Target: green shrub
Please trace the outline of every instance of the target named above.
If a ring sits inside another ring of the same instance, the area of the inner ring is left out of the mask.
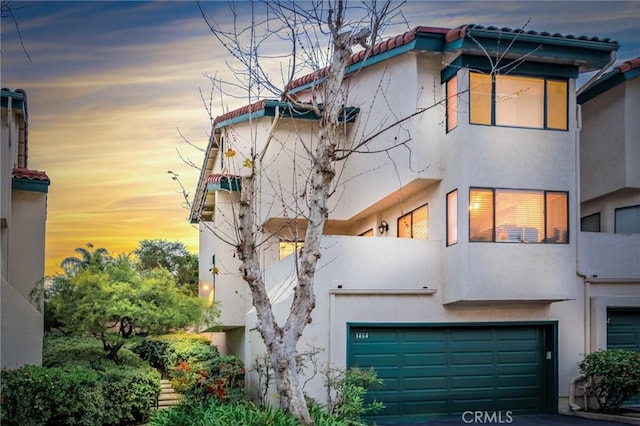
[[[213,398],[221,402],[230,403],[239,401],[244,399],[246,395],[244,384],[245,371],[240,360],[232,356],[221,356],[216,347],[211,345],[208,339],[200,335],[182,333],[149,337],[139,344],[132,348],[141,358],[148,360],[151,365],[161,370],[170,380],[175,390],[184,394],[187,399],[205,401]]]
[[[581,372],[587,379],[587,394],[595,397],[598,402],[600,411],[613,411],[619,408],[624,402],[640,392],[640,352],[636,352],[618,349],[611,350],[601,350],[588,354],[579,364]]]
[[[43,351],[43,366],[50,367],[56,367],[79,364],[102,371],[114,365],[114,361],[107,359],[107,354],[103,349],[101,340],[97,338],[89,336],[74,336],[70,337],[60,336],[48,336],[44,338]],[[147,363],[142,360],[134,353],[127,349],[123,348],[118,352],[118,365],[136,367],[146,367]]]
[[[141,358],[148,361],[150,365],[166,373],[182,361],[190,363],[207,360],[219,355],[217,348],[211,345],[209,340],[202,335],[182,333],[148,337],[140,343],[131,348]]]
[[[2,425],[117,425],[136,424],[147,418],[152,407],[156,405],[160,387],[159,373],[127,349],[121,349],[119,364],[107,358],[99,339],[88,337],[47,337],[44,342],[43,357],[43,367],[26,366],[16,370],[2,370]]]
[[[368,389],[382,385],[383,381],[378,377],[374,369],[364,370],[357,368],[351,368],[345,371],[338,369],[330,369],[325,372],[325,386],[327,389],[328,397],[327,410],[334,418],[348,422],[350,424],[362,424],[362,415],[371,412],[375,412],[385,407],[381,402],[374,401],[369,403],[365,401],[365,395]]]
[[[19,426],[28,425],[90,425],[102,424],[104,402],[104,398],[99,385],[99,375],[90,369],[79,367],[66,369],[58,368],[48,368],[36,366],[26,366],[16,370],[2,370],[2,383],[1,387],[2,403],[2,424]]]

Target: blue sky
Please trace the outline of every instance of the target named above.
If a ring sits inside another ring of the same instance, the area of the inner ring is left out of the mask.
[[[187,214],[178,188],[166,172],[170,170],[178,173],[189,192],[195,187],[199,172],[180,161],[177,151],[201,165],[202,153],[183,142],[177,129],[197,146],[206,147],[210,120],[202,105],[200,90],[209,93],[210,84],[205,75],[229,76],[225,63],[229,58],[210,33],[196,4],[190,1],[156,2],[94,2],[26,2],[12,1],[11,5],[31,61],[23,53],[13,22],[2,18],[1,85],[11,89],[22,88],[27,91],[29,103],[29,167],[47,171],[52,181],[49,196],[47,230],[47,272],[54,273],[61,259],[72,254],[72,250],[89,242],[116,252],[130,251],[142,238],[164,238],[183,241],[192,251],[197,249],[198,232],[186,220]],[[465,2],[443,1],[408,1],[402,9],[409,25],[391,27],[385,35],[390,36],[418,25],[452,27],[470,23],[516,28],[528,23],[529,29],[567,34],[609,37],[620,42],[619,62],[640,56],[640,2],[594,1],[479,1]],[[227,1],[202,3],[208,13],[220,22],[230,21]],[[241,3],[240,11],[249,10],[249,4]]]

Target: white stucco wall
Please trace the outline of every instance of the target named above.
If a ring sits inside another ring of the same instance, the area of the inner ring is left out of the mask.
[[[640,77],[625,82],[590,100],[582,105],[583,127],[580,137],[581,173],[581,196],[583,202],[624,188],[640,188],[640,124],[637,119],[640,114]]]

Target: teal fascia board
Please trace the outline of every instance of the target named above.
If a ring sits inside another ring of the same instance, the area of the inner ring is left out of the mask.
[[[223,190],[228,191],[241,191],[241,178],[233,178],[223,177],[219,183],[206,183],[206,192]]]
[[[5,90],[1,90],[0,95],[0,106],[3,107],[8,108],[8,99],[11,98],[12,100],[12,109],[16,109],[21,111],[24,116],[26,116],[25,106],[24,101],[24,95],[21,93]]]
[[[636,68],[624,73],[617,69],[606,74],[592,84],[577,97],[577,104],[583,104],[605,92],[625,82],[640,76],[640,68]]]
[[[544,77],[564,79],[575,78],[579,77],[579,70],[577,66],[534,62],[526,62],[522,63],[517,60],[502,60],[498,67],[499,69],[499,74],[523,75]],[[465,68],[481,71],[488,72],[492,71],[490,61],[484,56],[464,55],[460,55],[445,68],[441,72],[441,82],[444,83],[454,76],[460,69]]]
[[[50,182],[44,181],[40,181],[25,179],[20,179],[12,178],[12,190],[22,191],[35,192],[48,193]]]
[[[507,50],[510,57],[521,57],[528,56],[534,62],[538,56],[547,59],[554,59],[561,61],[570,61],[594,69],[600,68],[606,65],[611,59],[611,52],[619,49],[619,44],[612,42],[581,40],[562,37],[553,37],[520,33],[509,33],[472,29],[468,29],[468,36],[446,44],[444,52],[452,52],[460,49],[465,52],[472,52],[479,55],[484,54],[483,47],[493,56],[496,54],[501,55]]]
[[[275,117],[277,108],[279,108],[281,117],[296,119],[301,119],[318,120],[319,118],[311,109],[299,110],[291,103],[272,100],[267,100],[263,109],[235,117],[219,122],[216,126],[214,130],[253,119],[264,117]],[[360,111],[358,107],[347,107],[339,118],[339,122],[344,123],[354,123]],[[322,108],[321,103],[318,107]]]

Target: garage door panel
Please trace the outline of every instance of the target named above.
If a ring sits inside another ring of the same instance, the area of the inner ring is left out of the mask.
[[[459,414],[469,410],[510,410],[516,413],[532,413],[544,410],[544,341],[542,328],[535,326],[499,326],[488,327],[466,326],[451,327],[352,328],[349,365],[368,368],[372,365],[385,381],[383,389],[369,391],[366,399],[382,401],[392,409],[370,416],[370,421],[381,421],[385,419],[419,419],[430,416]],[[369,338],[358,340],[354,338],[354,333],[366,331]]]

